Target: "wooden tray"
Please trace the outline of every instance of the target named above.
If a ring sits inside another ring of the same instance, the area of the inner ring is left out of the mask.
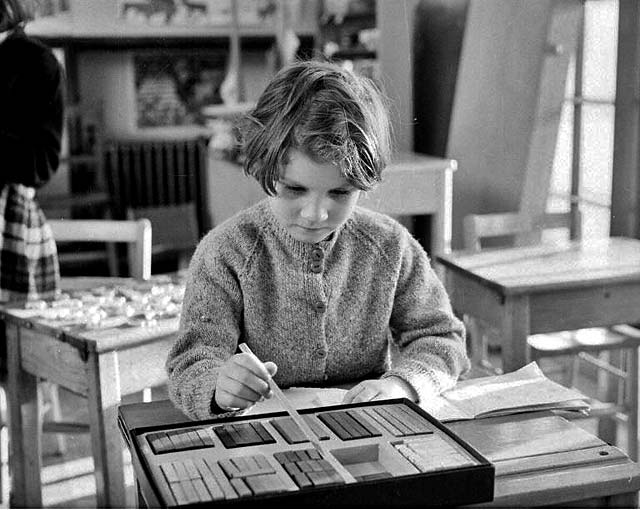
[[[356,507],[439,507],[479,503],[493,500],[494,467],[476,451],[433,417],[405,398],[366,403],[306,409],[299,412],[317,435],[325,454],[333,457],[329,463],[308,441],[285,412],[184,423],[170,426],[145,427],[123,432],[131,449],[136,477],[147,504],[151,507],[177,508],[199,506]],[[346,468],[345,477],[330,466],[335,460]]]

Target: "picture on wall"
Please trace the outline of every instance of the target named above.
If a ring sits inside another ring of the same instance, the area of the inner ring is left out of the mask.
[[[168,54],[139,54],[134,57],[137,124],[139,128],[149,127],[203,124],[202,107],[222,103],[220,88],[226,74],[227,53],[223,51],[209,51],[200,54],[191,52],[172,52]]]

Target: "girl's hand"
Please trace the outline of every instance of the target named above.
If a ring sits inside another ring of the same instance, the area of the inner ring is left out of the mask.
[[[277,365],[271,361],[263,363],[254,355],[246,353],[240,353],[232,356],[223,366],[218,374],[215,393],[215,403],[224,410],[235,410],[248,408],[264,398],[271,398],[272,392],[269,385],[269,379],[274,376],[277,371]]]
[[[417,401],[417,395],[411,386],[404,380],[398,377],[391,376],[386,378],[373,380],[364,380],[349,390],[345,395],[343,399],[343,404],[348,404],[376,400],[400,398],[406,398],[414,402]]]

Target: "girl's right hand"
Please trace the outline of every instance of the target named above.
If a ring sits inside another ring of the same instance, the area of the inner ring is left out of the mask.
[[[269,379],[277,373],[277,367],[275,363],[269,361],[264,363],[259,360],[255,355],[247,353],[240,353],[232,356],[222,367],[218,374],[215,393],[215,403],[224,410],[235,410],[248,408],[264,398],[271,398],[273,394],[270,388]]]

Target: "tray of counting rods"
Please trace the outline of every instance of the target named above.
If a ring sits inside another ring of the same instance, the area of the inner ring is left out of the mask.
[[[331,506],[335,507],[366,506],[414,506],[421,507],[461,505],[491,501],[493,497],[494,467],[476,451],[434,418],[405,398],[301,410],[300,414],[317,436],[322,452],[316,449],[286,412],[187,423],[166,428],[148,427],[134,431],[134,455],[138,458],[146,485],[137,472],[138,482],[149,490],[156,502],[147,501],[150,506],[167,507],[208,506]],[[345,469],[335,469],[336,461]]]

